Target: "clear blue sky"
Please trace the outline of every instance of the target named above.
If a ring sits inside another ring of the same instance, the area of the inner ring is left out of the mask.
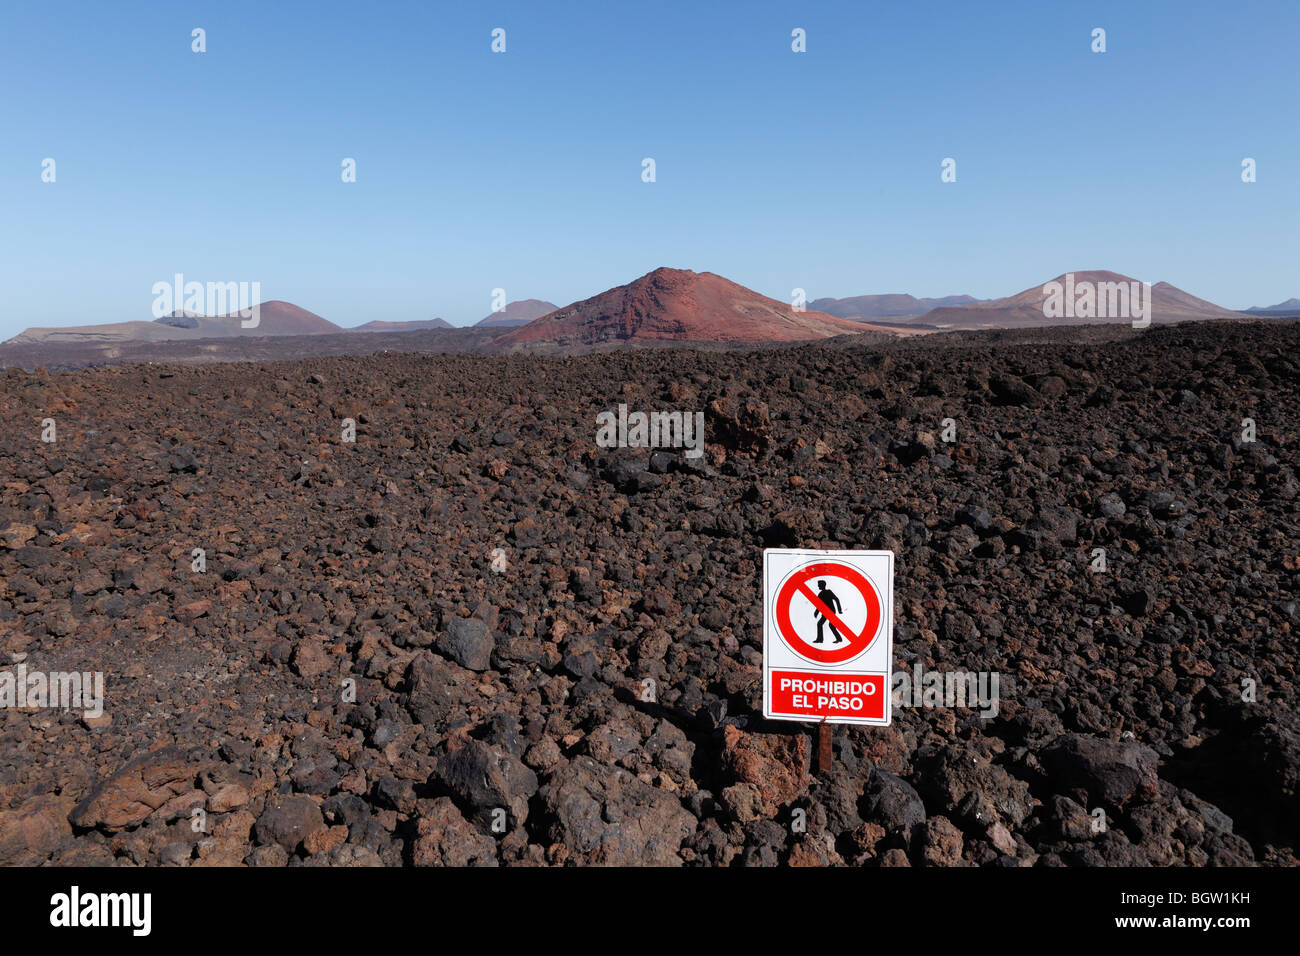
[[[263,297],[289,300],[343,325],[440,316],[465,325],[489,313],[492,290],[568,304],[664,265],[719,273],[784,301],[800,286],[812,297],[894,292],[1004,296],[1073,269],[1104,268],[1174,285],[1234,309],[1300,296],[1300,74],[1295,65],[1300,3],[1203,0],[1093,2],[544,2],[514,3],[8,2],[0,13],[0,274],[5,279],[0,338],[26,327],[151,318],[152,285],[182,271],[188,280],[261,281]],[[1241,183],[1242,158],[1258,160],[1258,182]],[[957,159],[957,183],[939,182],[943,158]],[[492,28],[507,29],[507,53],[490,52]],[[1090,52],[1092,28],[1107,29],[1107,53]],[[340,182],[342,158],[357,159],[357,183]],[[642,157],[657,160],[657,183],[641,182]],[[207,53],[191,53],[192,28],[207,30]],[[807,53],[790,51],[792,28],[807,30]],[[57,160],[57,183],[41,183],[43,158]]]

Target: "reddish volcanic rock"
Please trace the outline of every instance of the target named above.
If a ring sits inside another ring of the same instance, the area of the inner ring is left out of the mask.
[[[99,827],[111,832],[135,826],[174,797],[192,789],[191,784],[201,767],[191,764],[179,747],[169,745],[134,758],[110,777],[100,782],[70,813],[69,819],[73,826],[84,829]]]
[[[721,765],[737,782],[754,784],[768,809],[789,803],[806,789],[809,761],[808,737],[803,733],[781,734],[760,734],[746,733],[731,725],[725,725],[724,731]]]
[[[370,341],[372,355],[195,367],[149,365],[0,374],[0,445],[8,454],[0,514],[0,864],[77,866],[630,865],[1295,866],[1300,833],[1300,718],[1296,711],[1300,413],[1300,324],[1261,321],[940,334],[908,342],[856,335],[788,346],[648,348],[577,356],[379,353],[391,341],[430,347],[471,330],[315,337]],[[830,767],[811,775],[809,728],[763,721],[762,547],[895,549],[895,655],[904,683],[889,727],[835,725]],[[598,445],[596,414],[619,404],[703,413],[705,455]],[[292,352],[294,339],[247,337],[233,354]],[[63,692],[37,704],[28,677],[56,669]],[[89,703],[69,679],[102,674]],[[937,438],[942,415],[958,421],[957,443]],[[1107,548],[1109,573],[1088,571],[1095,547]],[[45,416],[58,421],[57,445],[38,440]],[[356,419],[356,443],[340,442],[342,417]],[[1254,442],[1238,431],[1245,415],[1260,417]]]
[[[795,312],[790,305],[762,295],[715,274],[660,268],[632,282],[557,310],[501,337],[497,343],[503,347],[542,345],[569,346],[664,341],[737,342],[799,341],[867,331],[892,331],[811,311]]]

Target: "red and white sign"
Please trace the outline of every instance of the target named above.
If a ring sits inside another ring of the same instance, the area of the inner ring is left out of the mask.
[[[764,716],[771,719],[887,725],[891,719],[890,699],[892,660],[893,553],[885,551],[837,551],[798,549],[765,549],[764,554]]]

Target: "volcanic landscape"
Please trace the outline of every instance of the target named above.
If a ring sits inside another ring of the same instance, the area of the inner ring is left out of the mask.
[[[0,667],[104,673],[105,713],[10,707],[0,710],[0,863],[120,865],[845,865],[890,866],[1295,865],[1300,814],[1296,671],[1300,326],[1273,320],[880,337],[851,335],[764,347],[627,349],[586,354],[371,354],[201,365],[142,364],[67,371],[9,369],[0,380]],[[1002,695],[995,716],[975,708],[899,705],[888,728],[835,727],[832,767],[814,774],[808,726],[761,719],[763,547],[883,548],[896,553],[895,669],[999,673]],[[705,412],[706,453],[596,446],[596,415],[619,406]]]

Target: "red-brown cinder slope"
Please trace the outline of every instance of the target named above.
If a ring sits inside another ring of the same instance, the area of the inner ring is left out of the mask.
[[[789,304],[772,299],[715,274],[660,268],[636,280],[544,315],[496,340],[500,347],[555,346],[593,346],[644,342],[689,341],[733,343],[799,341],[867,331],[897,331],[811,311],[796,312]]]
[[[199,327],[202,332],[218,325],[227,327],[230,334],[294,335],[331,333],[342,331],[341,327],[318,315],[291,303],[280,300],[262,302],[259,308],[259,324],[253,328],[245,328],[243,322],[248,321],[235,314],[207,320],[208,326],[201,323]]]

